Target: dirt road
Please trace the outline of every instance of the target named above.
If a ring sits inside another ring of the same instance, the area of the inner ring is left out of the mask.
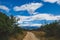
[[[24,38],[23,40],[40,40],[31,32],[27,32],[27,34]]]

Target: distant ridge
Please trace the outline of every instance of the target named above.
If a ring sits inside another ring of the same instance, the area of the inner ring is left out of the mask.
[[[40,28],[41,27],[33,26],[24,26],[20,28],[23,28],[21,29],[31,30]]]

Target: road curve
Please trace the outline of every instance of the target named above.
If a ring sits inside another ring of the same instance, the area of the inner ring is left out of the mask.
[[[40,40],[31,32],[27,32],[27,35],[22,39],[25,40]]]

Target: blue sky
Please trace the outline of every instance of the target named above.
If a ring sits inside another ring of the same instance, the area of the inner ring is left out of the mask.
[[[21,19],[17,22],[21,25],[19,26],[36,26],[40,27],[42,25],[46,23],[50,23],[54,21],[55,20],[60,20],[60,0],[0,0],[0,12],[2,12],[9,16],[10,15],[16,16],[16,18],[20,18]]]

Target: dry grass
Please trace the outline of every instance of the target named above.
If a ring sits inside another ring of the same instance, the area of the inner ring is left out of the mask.
[[[32,31],[36,36],[38,38],[41,40],[46,40],[45,36],[45,32],[41,31]]]
[[[46,38],[45,35],[46,33],[42,31],[32,31],[36,36],[38,38],[41,40],[60,40],[59,38],[54,37],[50,37]]]
[[[44,37],[45,36],[45,32],[41,31],[31,31],[38,37]]]
[[[23,31],[23,34],[17,34],[17,36],[12,35],[9,39],[10,40],[23,40],[23,39],[27,33],[26,31]]]

